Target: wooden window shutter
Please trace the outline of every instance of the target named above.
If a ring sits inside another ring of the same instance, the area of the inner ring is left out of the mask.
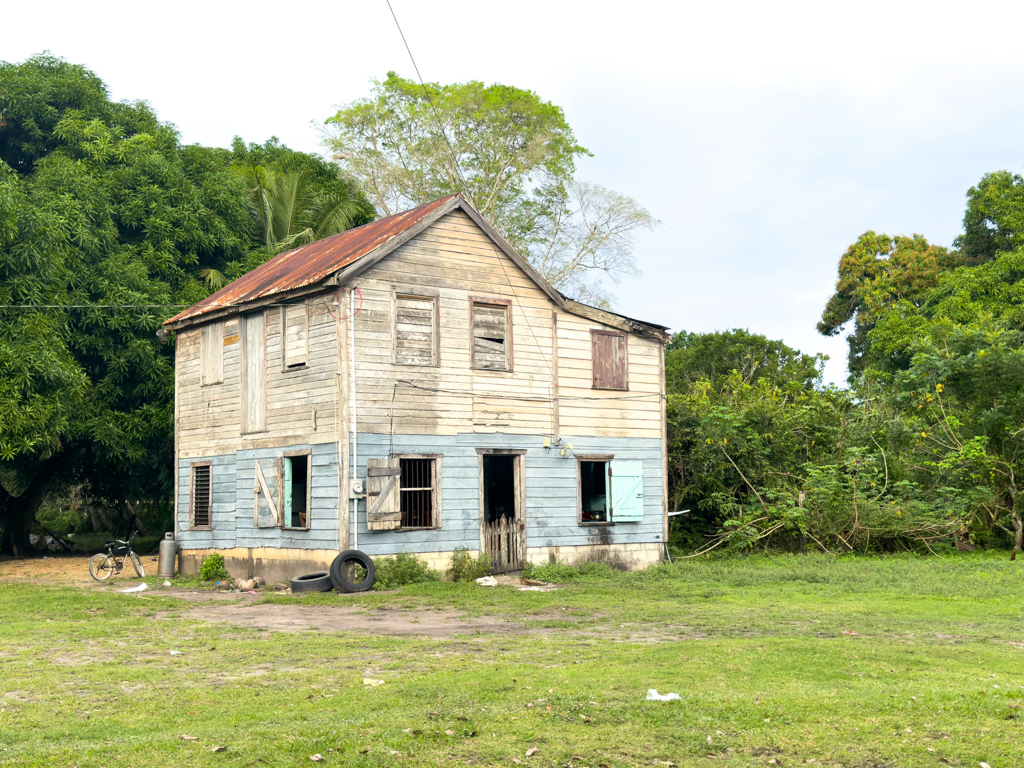
[[[367,510],[366,517],[368,530],[374,531],[399,529],[401,523],[400,486],[400,460],[396,457],[381,459],[367,459]]]
[[[192,466],[192,490],[191,494],[192,510],[192,527],[203,528],[212,527],[212,478],[211,465]]]
[[[506,306],[496,306],[484,304],[473,304],[473,367],[494,370],[508,370],[508,310]]]
[[[643,462],[635,460],[614,460],[609,463],[612,507],[612,519],[615,523],[636,522],[643,522],[644,514],[643,487]]]
[[[628,371],[627,338],[626,334],[613,332],[591,330],[592,341],[593,387],[600,389],[628,390]]]
[[[201,350],[201,385],[207,385],[223,383],[223,321],[208,323],[201,328],[200,346]]]
[[[437,365],[435,333],[436,329],[435,300],[430,298],[396,295],[395,300],[396,315],[395,320],[395,363],[406,365]]]
[[[242,332],[242,365],[241,369],[242,385],[242,417],[241,432],[246,433],[265,431],[267,427],[267,400],[266,377],[267,370],[265,336],[265,314],[261,311],[242,316],[241,326]]]
[[[288,305],[282,308],[282,316],[283,364],[285,369],[303,366],[308,363],[308,322],[307,303],[301,303]]]

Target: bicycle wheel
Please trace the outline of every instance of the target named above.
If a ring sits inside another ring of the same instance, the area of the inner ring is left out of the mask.
[[[143,564],[137,554],[133,552],[130,555],[131,562],[138,577],[143,578],[146,576],[145,570]]]
[[[100,581],[109,579],[114,573],[117,568],[115,560],[112,555],[100,553],[96,555],[90,560],[89,567],[90,574],[95,580]]]

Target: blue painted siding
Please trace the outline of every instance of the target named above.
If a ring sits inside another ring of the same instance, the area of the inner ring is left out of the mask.
[[[457,436],[385,435],[364,433],[358,436],[358,476],[365,479],[367,458],[386,458],[393,444],[396,453],[441,454],[442,529],[410,531],[368,531],[365,522],[365,502],[359,502],[359,548],[372,556],[404,552],[444,552],[458,548],[479,549],[479,468],[477,448],[525,449],[527,547],[547,547],[598,544],[660,543],[662,534],[662,469],[660,440],[643,438],[562,438],[579,454],[613,454],[616,458],[642,461],[644,476],[644,521],[599,527],[578,526],[576,459],[561,457],[556,449],[543,449],[541,436],[463,433]],[[182,460],[179,471],[178,528],[182,548],[283,547],[330,550],[338,546],[338,529],[336,443],[242,451],[224,456],[208,457],[213,464],[214,503],[212,531],[188,531],[190,460]],[[268,484],[276,489],[276,459],[285,451],[305,448],[313,449],[310,531],[294,531],[254,527],[253,516],[255,461],[261,459]]]

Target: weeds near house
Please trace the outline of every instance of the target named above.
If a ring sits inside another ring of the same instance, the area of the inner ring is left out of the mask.
[[[449,567],[446,572],[448,579],[453,582],[472,582],[491,573],[491,566],[490,556],[486,553],[481,553],[474,559],[467,550],[462,548],[454,550]]]
[[[381,591],[390,590],[412,584],[439,581],[442,575],[431,568],[427,562],[410,553],[400,553],[392,557],[375,558],[374,563],[376,570],[376,578],[373,589]]]
[[[223,556],[218,553],[214,553],[205,557],[198,570],[198,574],[201,581],[225,581],[229,579],[229,575],[226,570]]]

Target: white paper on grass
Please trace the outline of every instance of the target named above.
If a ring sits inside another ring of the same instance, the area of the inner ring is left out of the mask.
[[[136,593],[144,591],[147,589],[147,585],[144,583],[142,583],[136,587],[124,589],[119,591],[121,593]]]
[[[646,701],[681,701],[681,696],[677,693],[673,692],[662,695],[655,689],[649,689],[646,696]]]

